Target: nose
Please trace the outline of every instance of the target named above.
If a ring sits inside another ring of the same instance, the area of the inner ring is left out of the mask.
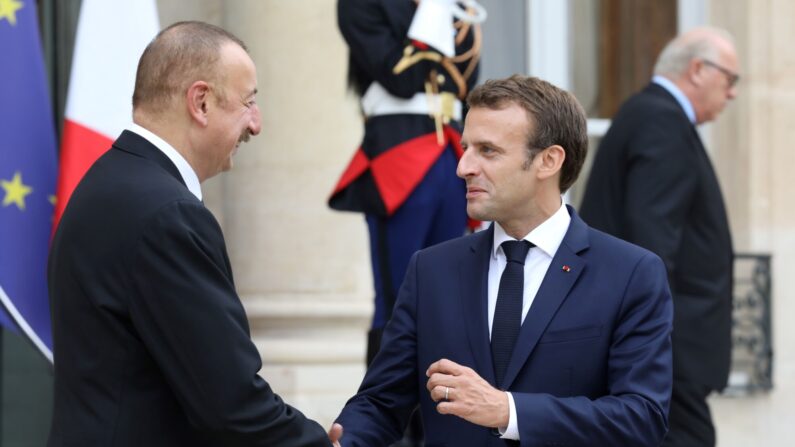
[[[476,171],[476,164],[473,158],[473,150],[465,150],[458,163],[456,173],[457,176],[463,179],[475,175]]]
[[[252,108],[252,113],[251,120],[248,126],[248,129],[251,135],[258,135],[261,131],[261,116],[260,111],[258,105],[255,104]]]
[[[731,85],[733,86],[730,86],[727,92],[727,98],[730,100],[734,100],[737,95],[737,86],[735,85]]]

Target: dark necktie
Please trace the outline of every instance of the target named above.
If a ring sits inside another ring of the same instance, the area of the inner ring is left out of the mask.
[[[525,260],[529,249],[534,245],[527,241],[511,240],[501,244],[507,259],[507,263],[500,280],[492,327],[491,342],[491,347],[497,386],[501,386],[508,365],[520,330],[523,300],[524,272]]]

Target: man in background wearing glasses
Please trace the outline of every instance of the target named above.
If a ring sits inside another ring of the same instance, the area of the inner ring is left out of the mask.
[[[709,394],[726,386],[730,367],[733,251],[727,216],[717,178],[695,126],[715,119],[736,94],[738,59],[731,36],[721,29],[697,28],[679,36],[666,45],[658,58],[651,83],[623,104],[597,151],[581,208],[581,216],[590,225],[655,252],[665,262],[674,303],[673,348],[674,384],[669,420],[670,429],[663,446],[715,446],[715,433],[706,399]]]

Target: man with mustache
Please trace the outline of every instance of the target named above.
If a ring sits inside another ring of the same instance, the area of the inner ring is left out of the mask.
[[[256,69],[242,41],[223,29],[199,22],[180,22],[165,29],[148,45],[139,62],[133,99],[133,124],[87,172],[69,201],[52,242],[48,275],[53,317],[55,396],[53,421],[48,445],[89,447],[156,446],[328,446],[332,445],[322,427],[282,401],[259,375],[262,360],[250,338],[246,314],[237,295],[221,228],[203,204],[200,182],[232,167],[232,157],[240,144],[261,131],[260,113],[255,97],[257,90]]]
[[[516,76],[506,79],[488,81],[468,94],[469,109],[462,137],[463,154],[456,171],[466,182],[467,212],[471,218],[495,223],[487,230],[418,251],[411,260],[381,346],[356,395],[347,403],[337,420],[345,429],[342,446],[375,447],[387,445],[399,437],[412,409],[419,403],[425,430],[425,446],[481,447],[562,445],[575,446],[658,446],[666,432],[672,368],[670,336],[673,310],[663,262],[653,253],[588,227],[560,197],[577,179],[587,152],[586,118],[575,97],[540,79]]]

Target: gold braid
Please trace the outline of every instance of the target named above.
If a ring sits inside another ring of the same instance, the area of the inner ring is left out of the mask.
[[[467,81],[472,75],[480,57],[482,42],[482,30],[479,24],[472,24],[461,21],[456,21],[453,26],[458,29],[455,39],[455,44],[459,45],[465,40],[471,28],[473,32],[473,43],[471,48],[465,52],[450,58],[446,57],[435,51],[415,51],[416,49],[411,43],[404,48],[403,56],[393,68],[393,74],[398,75],[419,62],[426,60],[438,63],[446,70],[458,89],[458,98],[464,100],[468,92]],[[469,61],[463,75],[456,65]],[[430,75],[433,86],[437,83],[435,71]]]

